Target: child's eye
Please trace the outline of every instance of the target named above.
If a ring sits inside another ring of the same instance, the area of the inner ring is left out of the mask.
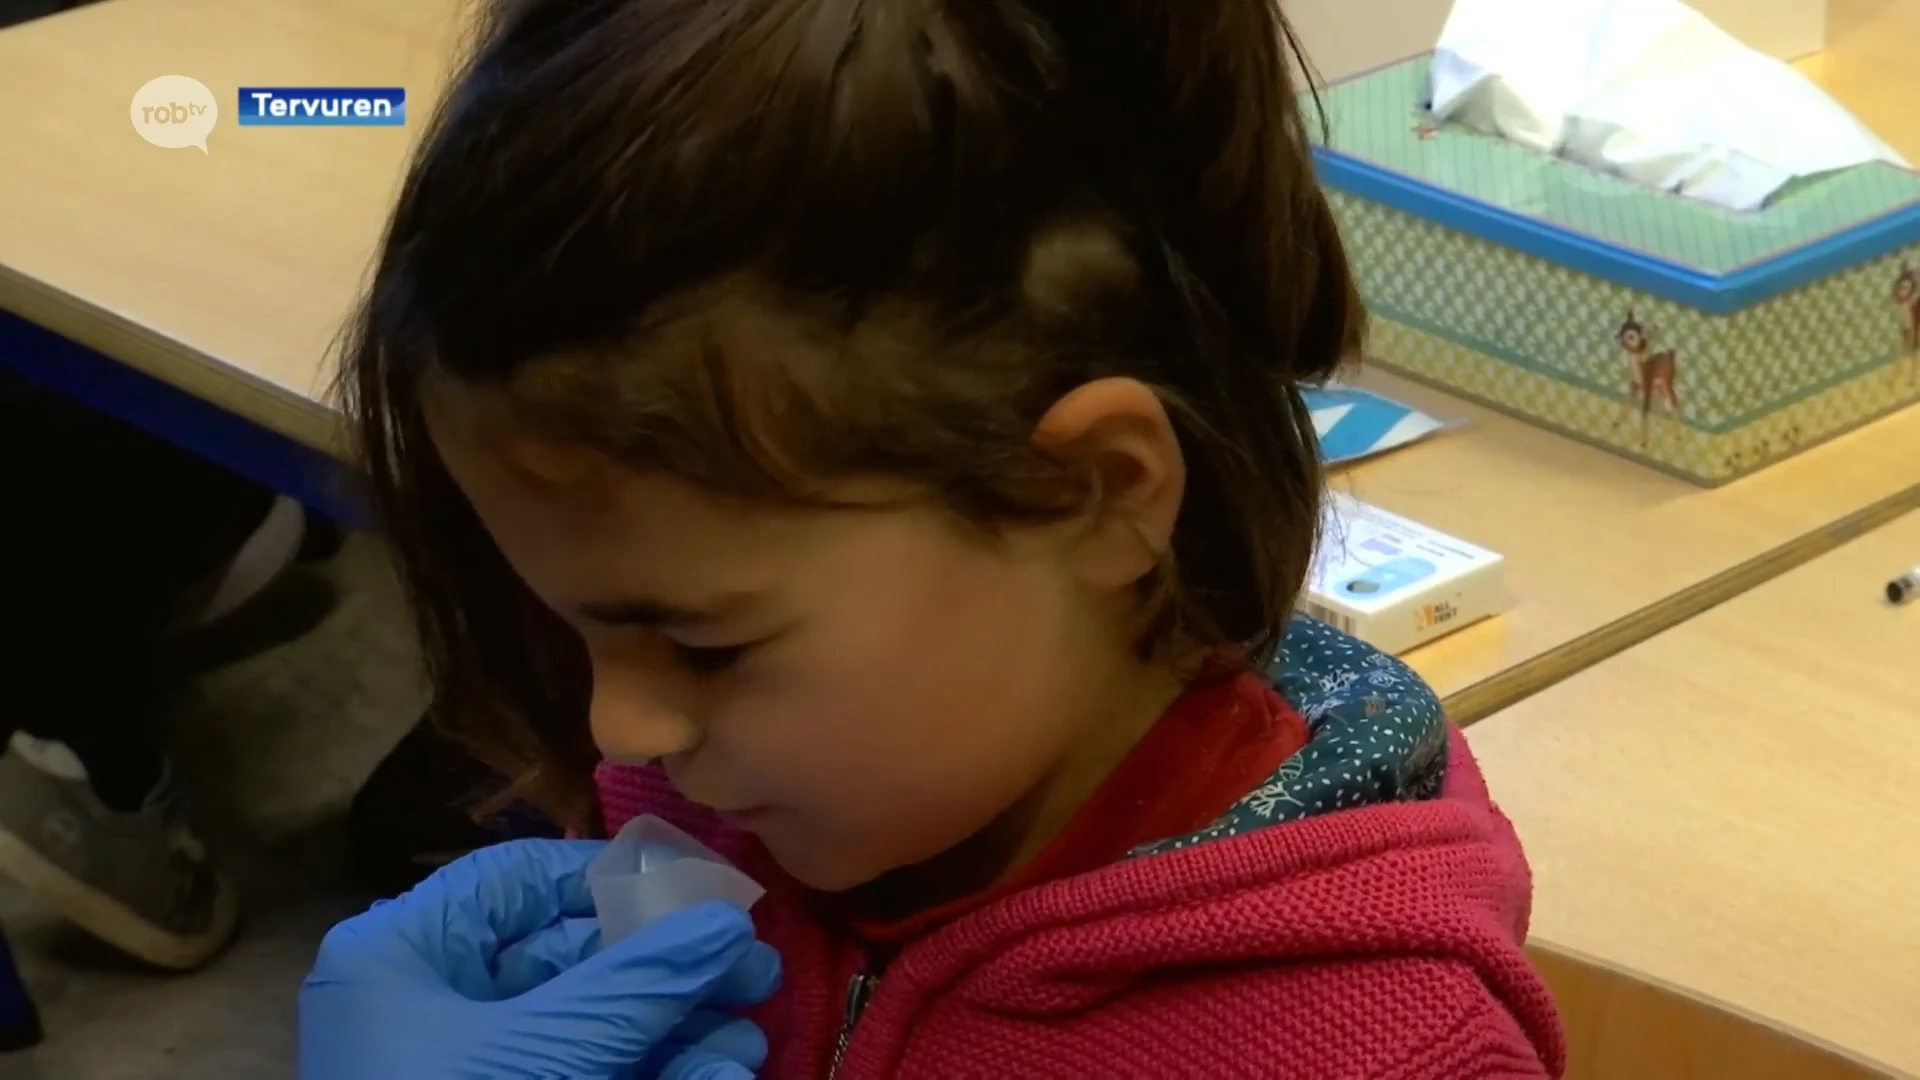
[[[731,668],[744,656],[750,646],[744,644],[721,647],[697,647],[675,642],[673,648],[689,671],[699,675],[717,674]]]

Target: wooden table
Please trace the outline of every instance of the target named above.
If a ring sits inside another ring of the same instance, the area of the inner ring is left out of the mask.
[[[1456,722],[1467,724],[1739,593],[1920,502],[1920,408],[1904,411],[1722,488],[1707,490],[1381,372],[1361,382],[1445,417],[1469,417],[1471,428],[1352,469],[1336,482],[1358,497],[1507,555],[1512,608],[1503,616],[1457,632],[1407,655],[1410,663],[1440,692]]]
[[[1887,578],[1920,561],[1920,513],[1875,532],[1489,719],[1467,732],[1496,798],[1519,830],[1535,871],[1534,943],[1725,1004],[1779,1028],[1796,1030],[1881,1067],[1920,1075],[1920,606],[1892,609],[1880,596]],[[1767,1071],[1686,1074],[1811,1077],[1828,1073]],[[1594,1019],[1563,1001],[1577,1029]],[[1616,1039],[1611,1053],[1631,1056],[1635,1048]],[[1669,1034],[1676,1043],[1691,1036],[1677,1025]]]
[[[0,33],[0,102],[7,103],[7,138],[0,140],[0,306],[254,421],[318,447],[335,444],[336,420],[322,399],[331,374],[329,350],[355,295],[385,220],[409,146],[434,99],[455,40],[455,5],[444,0],[282,0],[260,5],[221,0],[111,0]],[[406,86],[411,124],[404,128],[242,128],[232,118],[241,84]],[[223,109],[206,153],[151,147],[136,135],[127,116],[132,93],[151,76],[187,73],[212,88]]]
[[[310,478],[317,458],[340,447],[338,420],[326,399],[333,368],[330,351],[370,261],[409,149],[436,97],[463,26],[455,0],[272,0],[112,0],[0,32],[0,308],[85,348],[35,338],[20,323],[0,328],[0,345],[43,357],[32,373],[274,485],[326,502],[326,481]],[[405,128],[241,128],[234,119],[242,85],[406,86],[411,123]],[[208,151],[158,149],[138,138],[128,118],[132,94],[149,79],[162,74],[189,74],[212,89],[223,109]],[[120,365],[152,378],[130,382]]]
[[[357,294],[405,159],[462,31],[457,0],[274,0],[113,0],[0,33],[0,328],[0,350],[38,356],[40,376],[311,502],[343,507],[315,459],[340,447],[337,419],[324,398],[333,371],[329,349]],[[1920,457],[1920,414],[1894,418],[1725,489],[1708,493],[1590,448],[1429,392],[1381,378],[1379,388],[1475,423],[1467,430],[1361,468],[1347,480],[1359,496],[1505,553],[1517,602],[1510,615],[1417,652],[1410,658],[1468,722],[1771,573],[1769,552],[1801,556],[1853,525],[1835,524],[1904,490]],[[150,77],[174,72],[199,78],[230,104],[240,84],[406,86],[412,123],[405,129],[239,128],[224,114],[206,153],[154,149],[135,136],[126,114],[133,91]],[[1919,67],[1891,54],[1874,60],[1888,81]],[[1720,577],[1756,557],[1763,565]]]
[[[1914,63],[1914,49],[1920,42],[1920,3],[1915,0],[1827,0],[1827,49],[1794,64],[1915,165],[1920,167],[1920,109],[1913,104],[1920,99],[1920,66]]]

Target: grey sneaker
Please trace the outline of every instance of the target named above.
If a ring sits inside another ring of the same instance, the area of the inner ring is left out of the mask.
[[[203,628],[230,615],[259,595],[296,561],[306,537],[307,521],[303,505],[285,496],[278,496],[261,522],[228,561],[202,581],[187,589],[168,628],[170,635]]]
[[[235,888],[212,867],[203,845],[187,826],[169,777],[164,777],[141,811],[126,814],[109,809],[95,795],[78,760],[65,746],[16,732],[0,761],[0,871],[19,882],[64,917],[126,953],[162,968],[186,971],[214,957],[233,937],[238,923],[238,900]]]

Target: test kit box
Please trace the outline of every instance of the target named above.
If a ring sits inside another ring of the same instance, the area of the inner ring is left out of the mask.
[[[1371,316],[1370,361],[1703,485],[1726,483],[1920,399],[1920,173],[1877,162],[1794,181],[1758,211],[1738,212],[1657,190],[1431,116],[1429,56],[1420,56],[1336,83],[1323,93],[1331,137],[1314,155]]]
[[[1389,653],[1401,653],[1504,610],[1506,602],[1503,556],[1361,502],[1341,492],[1329,493],[1304,607],[1307,614]]]

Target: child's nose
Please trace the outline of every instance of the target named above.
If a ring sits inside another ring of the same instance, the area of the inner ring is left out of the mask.
[[[699,742],[699,730],[691,715],[690,702],[674,691],[673,678],[656,671],[640,670],[596,661],[593,667],[593,688],[590,705],[590,726],[596,745],[607,759],[615,761],[640,762],[688,751]]]

